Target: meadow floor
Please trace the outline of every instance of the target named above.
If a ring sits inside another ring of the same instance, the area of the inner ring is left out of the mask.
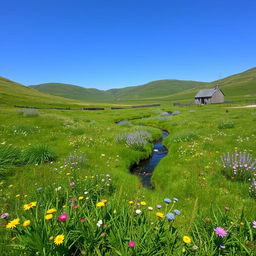
[[[236,176],[230,168],[224,168],[220,157],[228,153],[245,155],[241,169],[242,175],[248,175],[246,163],[249,162],[249,154],[256,160],[256,108],[234,108],[224,105],[178,107],[163,107],[138,109],[91,111],[39,110],[38,113],[31,114],[12,108],[0,108],[0,125],[1,225],[1,255],[239,255],[253,255],[256,251],[256,206],[255,202],[256,188],[250,185],[253,181]],[[163,141],[168,150],[168,155],[160,161],[152,176],[153,190],[141,187],[139,177],[130,174],[129,168],[151,154],[153,140],[161,137],[161,130],[169,131],[169,136]],[[163,111],[180,111],[174,116],[163,115]],[[132,120],[120,125],[115,124],[121,120]],[[218,227],[223,228],[223,233],[213,230]]]

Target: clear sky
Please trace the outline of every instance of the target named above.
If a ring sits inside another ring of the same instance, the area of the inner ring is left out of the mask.
[[[154,80],[163,79],[176,79],[206,81],[212,81],[256,66],[256,0],[89,0],[2,0],[1,4],[0,21],[0,75],[26,85],[50,82],[61,82],[102,89],[121,87],[140,84]]]

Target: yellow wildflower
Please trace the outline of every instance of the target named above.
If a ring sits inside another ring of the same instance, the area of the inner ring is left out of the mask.
[[[139,203],[143,206],[147,205],[148,204],[144,201],[143,201]]]
[[[105,205],[105,203],[103,202],[98,202],[97,205],[97,207],[104,207]]]
[[[78,200],[79,199],[80,200],[84,199],[84,196],[79,196]]]
[[[187,244],[191,243],[191,238],[188,236],[183,236],[183,242]]]
[[[134,201],[130,201],[128,202],[130,205],[134,204]]]
[[[31,221],[30,220],[26,220],[23,222],[23,226],[26,227],[30,225],[31,223]]]
[[[62,234],[57,236],[56,236],[54,240],[54,243],[57,245],[62,244],[64,240],[64,235]]]
[[[15,196],[16,198],[20,197],[20,194],[18,194]]]
[[[29,210],[31,208],[36,206],[37,202],[31,202],[29,203],[24,205],[23,208],[25,210]]]
[[[164,218],[164,214],[160,212],[158,212],[157,211],[156,216],[160,218]]]
[[[51,214],[56,212],[57,210],[54,208],[50,208],[52,209],[47,210],[47,214]]]
[[[18,217],[17,219],[15,219],[9,222],[6,226],[6,228],[12,229],[17,227],[15,226],[18,225],[20,220],[19,219]]]
[[[46,215],[45,216],[46,221],[47,220],[51,220],[53,218],[53,214],[48,214]]]

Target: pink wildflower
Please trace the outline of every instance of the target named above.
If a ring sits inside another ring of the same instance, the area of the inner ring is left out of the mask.
[[[256,228],[256,221],[253,221],[252,224],[253,224],[253,228]]]
[[[224,229],[220,227],[218,227],[214,229],[215,233],[219,236],[221,237],[225,237],[227,235],[227,231]]]
[[[129,247],[133,248],[133,246],[134,248],[136,244],[135,241],[129,241]]]
[[[58,216],[58,220],[63,222],[67,220],[68,216],[68,214],[64,213],[63,213]]]

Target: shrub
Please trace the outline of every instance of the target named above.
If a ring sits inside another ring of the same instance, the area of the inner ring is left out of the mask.
[[[152,140],[152,137],[150,133],[146,131],[140,130],[139,131],[135,131],[130,133],[124,134],[120,134],[115,137],[115,142],[117,142],[124,143],[126,146],[139,151],[143,151],[145,146],[147,143],[147,142]]]
[[[218,129],[227,129],[234,128],[234,126],[235,126],[233,121],[228,120],[226,121],[221,121],[218,126]]]
[[[38,145],[34,145],[28,148],[23,152],[23,156],[22,158],[25,163],[32,164],[41,164],[47,162],[54,161],[56,158],[56,154],[50,149],[48,145],[40,144],[36,144]]]
[[[238,153],[236,150],[233,154],[228,153],[221,156],[222,165],[223,169],[223,173],[229,178],[230,178],[241,181],[247,181],[252,177],[253,173],[256,168],[256,159],[253,160],[251,155],[250,153],[242,152]]]
[[[20,161],[20,151],[18,148],[11,145],[4,145],[0,144],[0,169],[3,169],[10,165],[14,165],[19,163]]]

